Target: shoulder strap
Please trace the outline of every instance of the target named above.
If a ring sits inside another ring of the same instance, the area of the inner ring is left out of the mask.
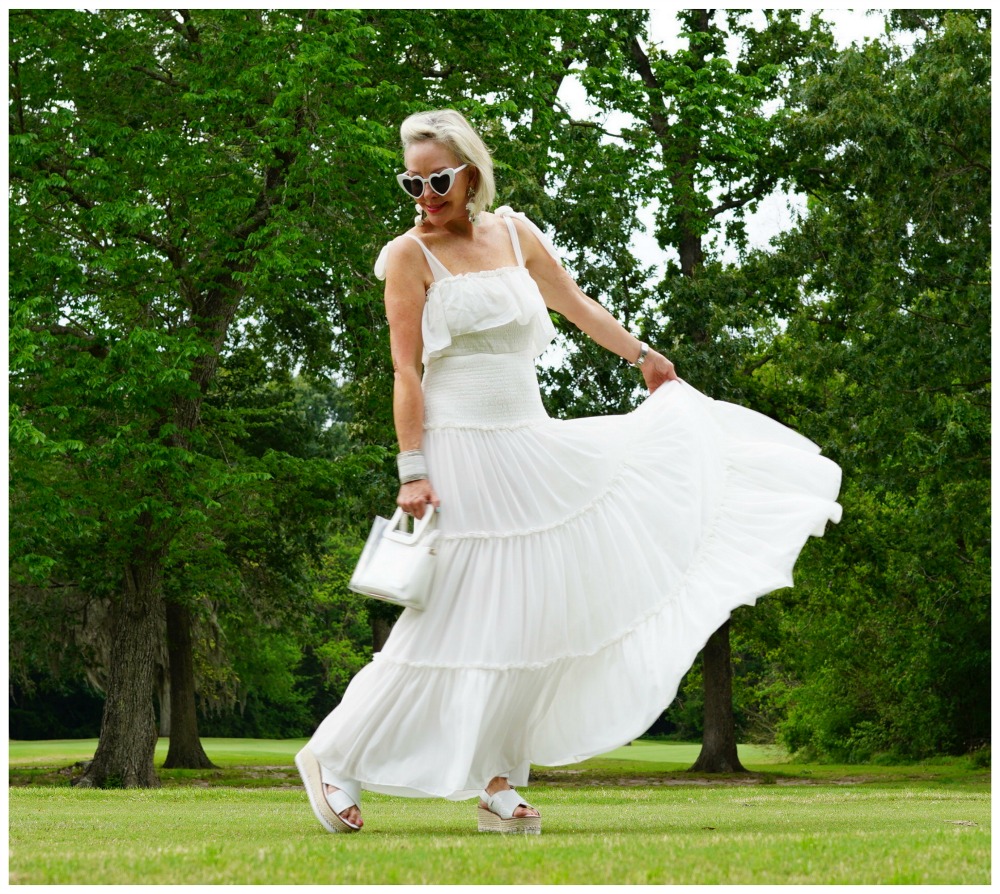
[[[518,266],[525,267],[524,261],[515,226],[511,215],[503,215],[503,219],[506,224],[509,231],[512,244],[515,254]]]
[[[511,232],[511,236],[519,263],[523,266],[523,262],[518,239],[511,218],[516,217],[528,227],[548,253],[558,262],[562,262],[552,243],[546,235],[523,213],[514,211],[511,207],[506,205],[495,209],[494,214],[504,218]]]
[[[417,237],[410,233],[406,233],[405,236],[413,240],[419,245],[425,256],[436,281],[453,276],[444,266]]]

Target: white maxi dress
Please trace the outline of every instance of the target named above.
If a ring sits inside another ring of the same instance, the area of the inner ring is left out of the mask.
[[[402,612],[381,652],[353,678],[339,706],[323,721],[309,743],[327,782],[397,795],[471,799],[496,775],[506,775],[514,786],[527,784],[529,766],[574,763],[620,746],[646,731],[675,697],[679,682],[707,640],[735,608],[792,583],[792,568],[809,535],[821,536],[828,521],[839,522],[840,469],[810,441],[764,415],[707,397],[680,380],[662,385],[630,414],[569,420],[550,419],[540,399],[534,361],[556,334],[539,291],[524,265],[510,208],[496,212],[507,221],[518,265],[454,276],[422,245],[434,277],[423,312],[425,425],[422,447],[441,506],[437,524],[442,536],[427,610]],[[543,233],[526,221],[549,251],[555,253]],[[384,279],[385,251],[375,270]]]

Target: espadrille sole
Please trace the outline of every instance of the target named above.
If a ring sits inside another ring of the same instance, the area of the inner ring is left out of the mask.
[[[478,807],[477,811],[478,815],[478,832],[485,832],[525,834],[541,834],[541,816],[515,817],[504,819],[484,807]]]
[[[326,831],[333,833],[350,833],[359,831],[361,827],[354,827],[343,820],[331,807],[324,794],[320,766],[314,755],[305,747],[295,757],[295,763],[301,777],[314,814]]]

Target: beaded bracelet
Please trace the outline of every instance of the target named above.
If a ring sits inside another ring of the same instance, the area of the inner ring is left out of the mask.
[[[421,450],[411,450],[402,452],[397,455],[397,466],[400,483],[404,484],[419,480],[429,478],[425,459]]]

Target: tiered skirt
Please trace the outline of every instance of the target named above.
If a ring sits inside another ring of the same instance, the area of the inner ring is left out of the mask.
[[[542,407],[530,351],[523,354],[444,357],[431,364],[425,376],[425,451],[433,485],[441,500],[438,564],[427,610],[403,612],[382,652],[353,679],[341,703],[319,728],[309,746],[333,778],[358,780],[368,790],[411,796],[475,797],[492,776],[507,775],[514,786],[526,784],[529,764],[563,765],[608,751],[644,733],[668,705],[699,650],[735,608],[792,583],[792,568],[807,539],[839,519],[840,469],[806,439],[761,414],[708,398],[681,381],[664,384],[631,414],[564,421],[549,418]]]

